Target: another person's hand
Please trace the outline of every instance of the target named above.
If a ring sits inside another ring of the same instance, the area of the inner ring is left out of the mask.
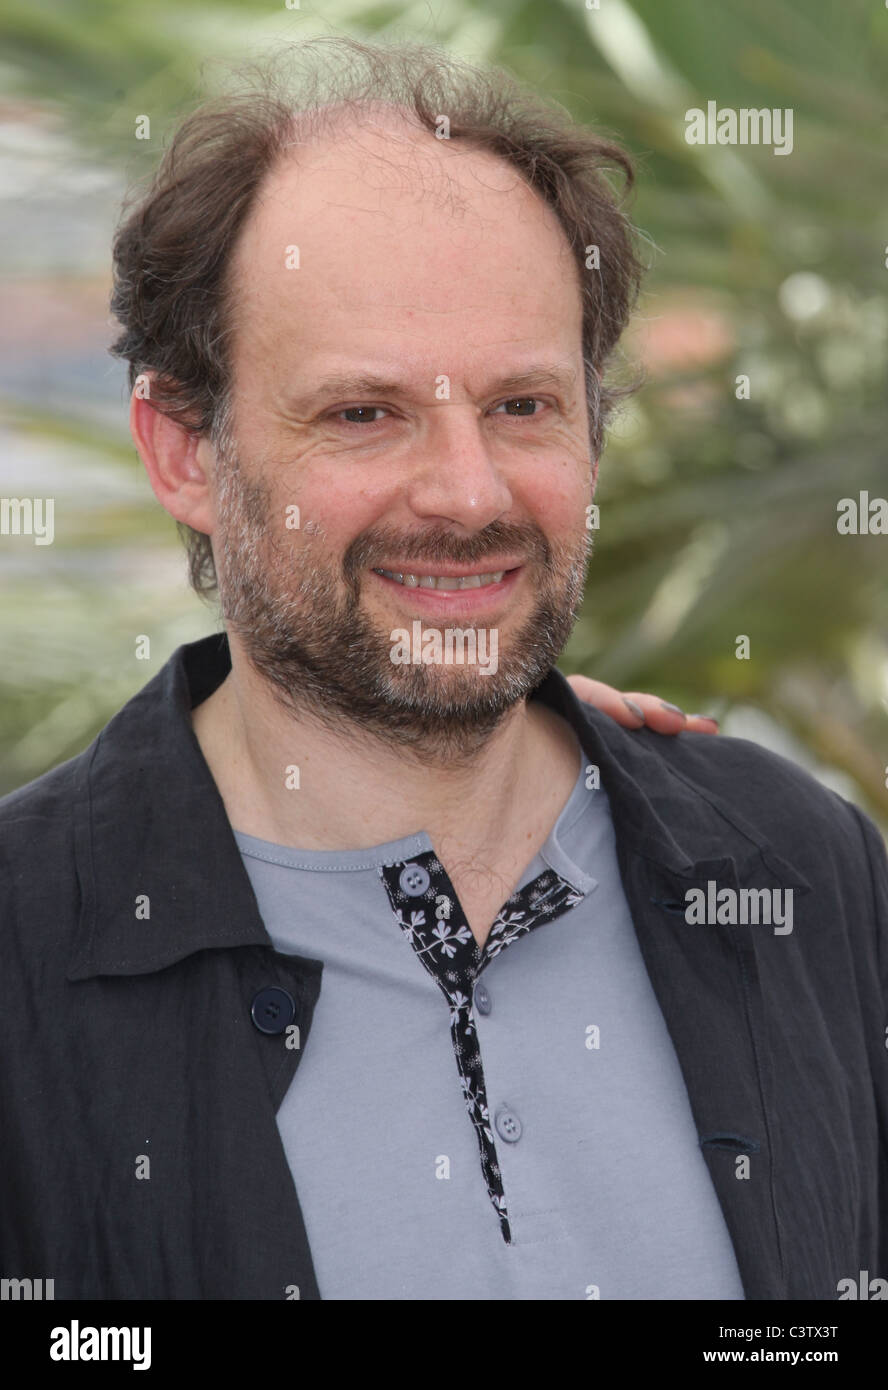
[[[579,699],[596,707],[624,727],[631,729],[647,727],[661,734],[674,734],[687,730],[702,733],[718,734],[718,722],[708,715],[687,715],[677,707],[651,694],[635,692],[621,692],[609,685],[575,673],[567,678]]]

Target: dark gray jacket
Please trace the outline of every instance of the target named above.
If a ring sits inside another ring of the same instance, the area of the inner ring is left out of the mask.
[[[189,711],[223,680],[231,664],[225,637],[185,645],[113,719],[85,752],[0,801],[0,1277],[54,1279],[56,1299],[311,1299],[319,1296],[299,1202],[276,1126],[275,1114],[311,1040],[312,1012],[322,986],[322,963],[273,951],[222,803],[190,725]],[[740,739],[627,732],[578,699],[555,669],[533,694],[571,723],[611,800],[622,878],[646,965],[681,1065],[702,1146],[750,1299],[836,1299],[839,1280],[888,1275],[888,866],[883,841],[867,817],[791,763]],[[764,924],[690,924],[685,917],[687,889],[793,889],[793,931],[779,934]],[[253,1002],[269,986],[283,987],[295,1000],[301,1050],[288,1032],[261,1032],[252,1021]],[[639,1132],[638,1145],[658,1146],[656,1132]]]

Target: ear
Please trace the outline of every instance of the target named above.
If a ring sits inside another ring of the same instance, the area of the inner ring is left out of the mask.
[[[190,432],[155,406],[150,399],[151,374],[140,375],[132,394],[130,408],[130,431],[157,500],[172,517],[207,535],[212,535],[215,527],[215,510],[211,485],[215,452],[207,440]]]

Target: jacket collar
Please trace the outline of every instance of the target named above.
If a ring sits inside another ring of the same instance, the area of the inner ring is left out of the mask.
[[[773,876],[786,886],[810,892],[810,885],[798,868],[776,854],[758,828],[745,820],[732,803],[712,787],[727,788],[733,774],[729,763],[719,766],[720,746],[736,742],[723,737],[688,733],[680,737],[685,749],[691,741],[697,750],[694,760],[679,756],[679,740],[647,730],[629,731],[578,698],[563,674],[554,667],[533,694],[570,723],[592,763],[599,766],[601,783],[608,795],[617,835],[624,847],[650,860],[673,875],[692,879],[727,855],[733,859],[741,879],[746,871],[760,871],[762,860]],[[699,783],[675,763],[697,764],[704,776]]]
[[[231,666],[227,636],[223,632],[179,647],[155,677],[117,713],[76,763],[73,815],[74,849],[81,892],[80,913],[67,978],[150,973],[207,948],[272,944],[263,922],[222,801],[193,730],[189,712],[223,682]],[[669,740],[647,732],[631,733],[579,700],[561,672],[553,668],[532,694],[569,721],[608,795],[619,842],[672,875],[692,882],[724,859],[726,842],[738,857],[736,868],[741,878],[744,864],[766,865],[783,885],[809,888],[795,867],[778,858],[729,805],[676,770],[664,756]]]
[[[231,668],[227,637],[222,633],[179,647],[154,678],[116,714],[78,761],[74,809],[74,847],[81,892],[80,918],[68,971],[70,981],[101,975],[143,974],[161,969],[201,949],[272,943],[264,926],[223,803],[192,728],[189,712],[220,684]]]

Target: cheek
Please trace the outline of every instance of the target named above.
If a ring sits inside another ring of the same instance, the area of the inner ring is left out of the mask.
[[[299,507],[299,526],[309,534],[322,532],[331,547],[343,550],[355,536],[375,522],[387,504],[387,495],[382,488],[349,487],[342,483],[331,482],[329,471],[326,476],[297,479],[289,489],[285,489],[280,498],[281,511],[294,502]]]
[[[592,499],[591,467],[586,462],[579,466],[572,458],[560,469],[556,467],[542,469],[527,481],[515,501],[550,535],[571,535],[585,529],[586,508]]]

